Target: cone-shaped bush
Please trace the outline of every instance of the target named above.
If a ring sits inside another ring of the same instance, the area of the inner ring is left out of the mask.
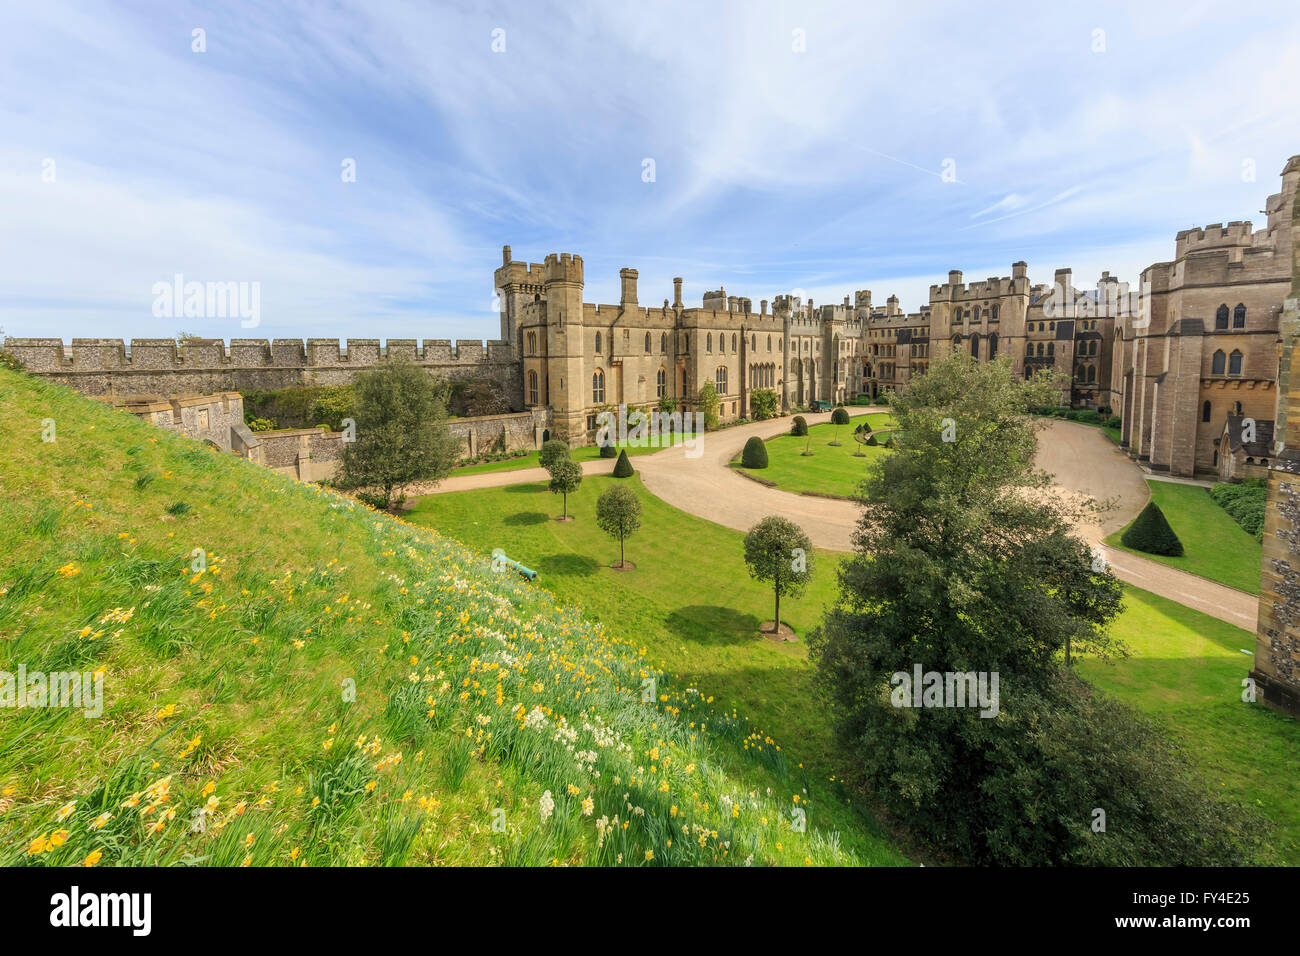
[[[1147,553],[1171,556],[1182,556],[1183,546],[1158,506],[1153,500],[1143,510],[1121,536],[1122,543],[1127,547]]]
[[[832,411],[831,418],[831,423],[837,425],[844,425],[849,423],[849,416],[847,410],[842,407],[837,407]]]
[[[626,450],[620,450],[617,461],[612,473],[615,478],[625,478],[630,477],[635,473],[634,469],[629,460]]]
[[[803,416],[794,416],[792,423],[792,428],[791,435],[798,437],[805,437],[808,433],[808,426],[806,420]]]
[[[765,444],[762,439],[757,436],[753,436],[745,444],[742,455],[742,464],[745,468],[758,469],[768,467],[768,457]]]
[[[615,458],[619,452],[617,448],[613,443],[600,446],[599,455],[602,458]]]

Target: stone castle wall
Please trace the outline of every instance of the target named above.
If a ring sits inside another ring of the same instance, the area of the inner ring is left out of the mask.
[[[349,385],[358,373],[394,357],[404,358],[448,380],[488,380],[499,387],[512,408],[523,408],[520,368],[513,344],[501,341],[441,340],[387,339],[348,339],[342,347],[337,339],[231,339],[228,345],[222,340],[131,339],[129,350],[122,339],[73,339],[69,350],[59,338],[7,338],[3,347],[31,373],[50,378],[93,396],[165,395],[277,389],[297,385]]]

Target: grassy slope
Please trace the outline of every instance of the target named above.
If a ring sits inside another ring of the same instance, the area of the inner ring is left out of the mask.
[[[838,812],[822,786],[804,794],[799,771],[740,717],[721,713],[685,685],[655,672],[640,653],[641,634],[612,634],[510,576],[492,574],[486,558],[444,538],[153,427],[54,385],[0,370],[0,406],[5,418],[0,516],[10,538],[0,561],[0,670],[102,672],[106,712],[96,720],[64,707],[0,711],[0,864],[141,863],[646,863],[766,863],[895,862],[883,841],[858,832],[842,846],[824,824]],[[808,834],[790,832],[795,797],[808,808]],[[641,703],[647,678],[657,679],[658,707]],[[39,439],[45,418],[56,421],[57,442]],[[596,821],[617,815],[621,824],[600,837]],[[553,795],[554,815],[542,820],[543,791]],[[197,547],[208,557],[201,574],[190,565]]]
[[[1300,790],[1296,786],[1296,767],[1300,765],[1300,723],[1267,710],[1262,704],[1241,702],[1242,681],[1248,674],[1252,658],[1241,651],[1254,649],[1254,634],[1143,590],[1126,587],[1126,610],[1117,622],[1115,633],[1127,643],[1133,656],[1112,666],[1092,660],[1081,661],[1080,672],[1096,685],[1139,708],[1164,719],[1167,727],[1184,747],[1208,783],[1257,808],[1280,827],[1274,846],[1289,864],[1300,864]]]
[[[865,474],[868,463],[886,453],[887,449],[880,446],[862,446],[853,437],[853,430],[865,416],[874,428],[887,427],[891,423],[888,413],[876,413],[854,418],[851,424],[838,427],[839,447],[828,445],[836,437],[836,426],[825,424],[810,426],[808,438],[782,434],[767,441],[769,468],[754,470],[754,474],[788,491],[852,497]],[[811,457],[802,455],[806,447],[814,453]],[[855,453],[863,453],[865,457],[855,457]]]
[[[1137,552],[1121,544],[1122,531],[1107,537],[1106,544],[1256,595],[1260,586],[1261,544],[1239,526],[1210,496],[1204,487],[1148,479],[1152,498],[1161,509],[1184,546],[1184,556],[1170,557]]]

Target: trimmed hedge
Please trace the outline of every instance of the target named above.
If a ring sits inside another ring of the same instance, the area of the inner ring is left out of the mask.
[[[635,473],[634,469],[629,460],[626,450],[620,450],[618,459],[612,473],[615,478],[625,478],[630,477]]]
[[[742,454],[742,466],[751,469],[760,469],[768,467],[768,457],[765,444],[762,439],[757,436],[753,436],[746,442]]]
[[[1267,488],[1263,479],[1251,478],[1238,484],[1228,483],[1218,483],[1208,491],[1211,496],[1245,531],[1251,534],[1258,540],[1262,540],[1267,494]]]
[[[618,454],[618,448],[613,444],[600,445],[599,456],[601,458],[615,458]]]
[[[1151,501],[1121,535],[1121,542],[1127,547],[1147,553],[1169,556],[1181,556],[1184,552],[1183,546],[1155,501]]]
[[[792,425],[791,434],[796,437],[805,437],[808,433],[808,425],[806,419],[801,415],[797,415],[793,418]]]
[[[832,412],[830,422],[835,425],[845,425],[849,423],[850,419],[847,410],[841,406],[835,408]]]

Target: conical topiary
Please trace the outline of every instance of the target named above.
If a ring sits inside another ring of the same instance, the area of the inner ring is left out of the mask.
[[[599,457],[604,458],[614,458],[618,455],[618,450],[615,444],[611,443],[607,444],[599,445]]]
[[[615,478],[624,478],[631,477],[635,472],[631,464],[625,449],[619,452],[618,459],[612,473]]]
[[[1121,541],[1125,546],[1142,552],[1169,556],[1181,556],[1184,552],[1180,541],[1157,504],[1152,500],[1122,534]]]
[[[768,457],[765,444],[762,439],[757,436],[753,436],[746,442],[742,454],[742,466],[751,469],[759,469],[768,467]]]

